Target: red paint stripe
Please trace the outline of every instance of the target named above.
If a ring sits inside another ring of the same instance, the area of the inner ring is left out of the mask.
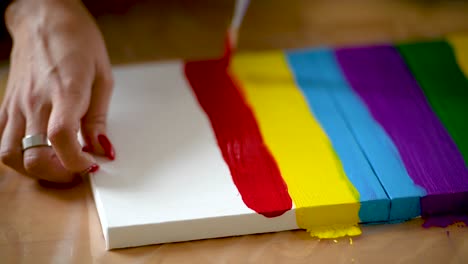
[[[185,74],[201,106],[209,117],[224,159],[229,167],[233,180],[246,206],[266,217],[277,217],[292,208],[292,202],[285,183],[281,175],[277,164],[264,143],[252,111],[246,103],[235,83],[227,71],[231,51],[227,47],[224,59],[189,62],[185,63]]]

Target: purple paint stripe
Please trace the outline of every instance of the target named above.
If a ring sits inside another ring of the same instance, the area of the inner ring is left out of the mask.
[[[363,100],[373,116],[389,135],[396,145],[410,176],[416,184],[423,187],[428,195],[421,199],[422,216],[468,212],[468,172],[461,154],[453,141],[442,124],[433,112],[417,82],[411,74],[404,61],[396,49],[391,46],[373,46],[371,47],[340,49],[336,51],[337,58],[347,79],[353,88]]]

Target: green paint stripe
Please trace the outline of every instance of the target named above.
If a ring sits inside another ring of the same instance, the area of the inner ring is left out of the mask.
[[[468,165],[468,81],[458,66],[456,60],[454,53],[450,45],[444,41],[435,41],[433,42],[425,42],[405,44],[398,45],[398,49],[406,61],[407,64],[423,90],[431,106],[446,128],[458,147],[463,156],[465,161],[465,165]]]

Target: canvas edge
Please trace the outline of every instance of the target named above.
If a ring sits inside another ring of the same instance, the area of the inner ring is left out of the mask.
[[[281,216],[274,218],[267,218],[254,212],[247,214],[219,217],[215,217],[192,220],[190,220],[190,234],[187,230],[179,228],[182,226],[189,226],[183,221],[179,221],[151,224],[143,224],[131,226],[115,226],[107,227],[106,249],[108,250],[170,243],[174,243],[217,238],[235,237],[252,234],[259,234],[300,229],[296,222],[296,214],[295,209],[291,209]]]
[[[94,175],[90,173],[90,178],[89,176],[91,186],[91,190],[98,216],[99,221],[101,226],[101,230],[105,241],[105,246],[106,250],[110,250],[109,231],[108,221],[106,216],[104,207],[99,192],[96,188],[95,184]]]

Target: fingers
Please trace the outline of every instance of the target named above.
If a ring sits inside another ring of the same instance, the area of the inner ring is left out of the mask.
[[[52,148],[45,146],[36,147],[30,148],[24,151],[23,158],[24,169],[28,175],[36,178],[54,182],[73,182],[75,175],[63,166]],[[26,120],[26,130],[24,135],[29,135],[46,134],[50,111],[50,107],[46,107],[40,111],[32,112],[28,112]]]
[[[25,120],[19,108],[12,107],[10,103],[11,99],[11,92],[13,87],[11,78],[9,75],[8,78],[6,89],[4,93],[3,101],[0,110],[0,156],[2,163],[6,165],[21,174],[26,174],[23,164],[22,151],[22,139],[25,129]]]
[[[82,132],[86,145],[83,150],[97,154],[104,155],[111,160],[115,160],[115,152],[112,144],[106,134],[106,120],[113,89],[113,79],[110,70],[106,70],[105,73],[97,75],[93,86],[91,98],[88,110],[81,123]]]
[[[3,132],[6,126],[7,120],[8,116],[7,118],[7,113],[3,108],[3,106],[1,110],[0,108],[0,139],[1,139]]]
[[[8,109],[9,96],[9,92],[8,91],[10,90],[8,84],[6,87],[6,90],[3,94],[3,98],[2,104],[0,108],[0,140],[1,140],[3,133],[5,129],[8,118],[8,112],[7,107]]]
[[[97,166],[92,156],[82,151],[77,135],[79,128],[79,118],[77,110],[77,106],[78,102],[69,102],[66,100],[57,101],[53,107],[50,116],[47,134],[59,159],[65,168],[73,172],[85,172],[90,170],[94,167]]]
[[[0,146],[0,156],[3,163],[18,172],[25,175],[27,174],[25,170],[23,165],[22,150],[22,139],[24,134],[25,128],[25,123],[24,118],[19,111],[15,113],[15,119],[10,119],[9,122],[5,120],[6,124],[2,136]]]
[[[80,173],[74,173],[68,170],[64,167],[52,148],[48,147],[36,147],[28,149],[23,152],[22,147],[22,138],[26,135],[34,135],[44,133],[47,129],[48,118],[50,111],[47,109],[36,114],[28,114],[28,118],[24,118],[20,111],[14,111],[10,113],[17,118],[7,120],[0,146],[1,159],[4,164],[12,168],[21,174],[43,180],[42,182],[57,183],[66,183],[65,187],[69,187],[75,185],[80,182],[81,177],[90,172],[94,172],[98,169],[97,165],[91,166]]]

